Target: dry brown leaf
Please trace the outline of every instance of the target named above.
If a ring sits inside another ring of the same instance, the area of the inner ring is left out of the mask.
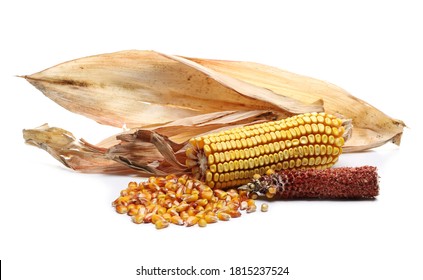
[[[27,129],[23,130],[23,136],[26,143],[42,149],[46,151],[56,159],[67,167],[85,173],[99,173],[122,174],[131,174],[135,172],[132,169],[108,158],[106,148],[92,145],[83,140],[77,140],[72,133],[63,129],[54,127],[50,127],[46,124],[33,129]]]
[[[165,137],[153,131],[147,130],[138,130],[132,133],[124,133],[117,136],[118,143],[106,148],[91,144],[82,139],[77,140],[70,132],[60,128],[50,127],[46,124],[37,128],[24,130],[23,135],[26,143],[40,148],[46,151],[56,159],[67,167],[79,172],[88,173],[95,173],[148,176],[159,175],[165,175],[171,173],[179,174],[184,172],[187,173],[186,168],[177,158],[177,152],[183,148],[184,144],[178,144],[171,141]]]

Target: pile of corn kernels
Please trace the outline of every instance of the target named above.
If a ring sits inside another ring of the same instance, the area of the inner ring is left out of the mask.
[[[241,216],[241,209],[249,213],[255,212],[257,208],[253,197],[249,197],[248,192],[232,189],[225,191],[218,189],[213,190],[204,183],[198,180],[190,178],[185,175],[178,177],[174,175],[169,175],[165,177],[151,177],[145,182],[130,182],[127,189],[121,191],[120,196],[112,203],[118,213],[122,214],[126,214],[132,217],[132,221],[137,224],[146,223],[153,223],[157,229],[167,228],[170,223],[182,226],[192,226],[197,225],[204,228],[208,224],[215,223],[219,221],[227,221]],[[267,211],[268,205],[264,203],[260,206],[263,212]]]

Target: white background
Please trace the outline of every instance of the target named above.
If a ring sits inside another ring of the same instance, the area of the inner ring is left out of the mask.
[[[292,1],[135,1],[16,1],[0,3],[0,83],[1,113],[0,255],[3,279],[148,279],[134,274],[140,266],[219,268],[228,270],[232,266],[288,266],[291,273],[287,276],[247,278],[257,279],[423,279],[421,267],[423,256],[421,220],[423,189],[421,172],[422,150],[421,100],[416,99],[422,92],[423,56],[422,31],[423,21],[421,5],[414,1]],[[33,128],[47,122],[51,125],[62,127],[93,143],[118,131],[67,111],[50,100],[24,80],[14,76],[34,73],[61,62],[85,56],[127,49],[156,50],[165,53],[196,57],[254,61],[328,81],[344,88],[395,118],[401,119],[408,125],[400,148],[390,144],[369,152],[344,155],[338,165],[357,166],[367,164],[378,166],[380,174],[380,195],[376,201],[346,202],[310,201],[273,202],[268,213],[257,212],[226,223],[221,222],[204,228],[188,228],[172,226],[159,232],[151,225],[134,225],[128,217],[114,213],[111,203],[132,178],[113,176],[79,174],[64,168],[44,151],[25,145],[22,136],[22,128]],[[227,275],[202,279],[240,279]]]

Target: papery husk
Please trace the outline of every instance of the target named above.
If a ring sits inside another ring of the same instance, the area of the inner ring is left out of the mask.
[[[76,139],[71,132],[55,127],[49,127],[47,123],[37,128],[24,130],[23,132],[26,143],[40,148],[46,151],[65,166],[79,172],[88,173],[98,173],[124,175],[153,176],[160,176],[172,173],[178,174],[189,173],[181,163],[177,162],[175,154],[182,146],[174,143],[163,136],[149,130],[138,130],[133,133],[125,133],[117,136],[119,143],[107,148],[97,145],[93,145],[82,139]]]
[[[29,82],[40,90],[48,97],[70,111],[89,117],[100,123],[120,127],[124,125],[130,128],[147,126],[153,124],[161,124],[180,119],[213,112],[228,111],[271,110],[290,115],[313,111],[323,111],[322,103],[306,104],[296,100],[278,95],[267,89],[250,84],[218,73],[186,59],[174,56],[169,56],[153,51],[123,51],[114,53],[86,57],[63,63],[34,74],[23,77]]]
[[[344,116],[352,120],[353,128],[352,136],[343,148],[344,152],[356,152],[380,146],[388,142],[400,145],[402,133],[405,126],[404,122],[392,118],[368,103],[352,95],[345,90],[331,83],[300,75],[269,66],[257,63],[248,62],[186,58],[216,72],[232,77],[259,87],[263,87],[272,90],[272,92],[307,103],[312,103],[318,100],[323,100],[325,112],[332,114]]]
[[[27,144],[35,146],[44,150],[54,157],[57,160],[67,167],[79,172],[90,173],[127,174],[135,173],[130,167],[121,164],[107,157],[107,148],[99,146],[92,145],[82,139],[78,139],[70,132],[61,128],[47,126],[49,124],[45,124],[33,129],[23,129],[23,136]]]
[[[201,133],[201,131],[219,130],[223,128],[239,126],[245,124],[252,124],[266,121],[275,120],[278,116],[268,111],[253,111],[241,112],[229,111],[224,112],[205,114],[176,121],[161,127],[146,129],[133,129],[111,136],[95,145],[91,144],[83,139],[78,139],[70,132],[61,128],[51,127],[46,124],[36,128],[23,130],[23,135],[26,143],[45,150],[56,159],[67,167],[79,172],[146,176],[163,176],[167,174],[189,174],[190,170],[185,167],[185,147],[187,142],[178,143],[173,141],[168,137],[160,133],[164,131],[172,135],[188,135]]]
[[[306,112],[323,111],[352,119],[353,135],[344,148],[345,152],[360,151],[379,146],[390,141],[399,145],[404,125],[403,121],[392,119],[374,107],[332,84],[257,63],[201,59],[167,55],[151,51],[124,51],[82,58],[63,63],[34,74],[24,77],[47,96],[65,108],[93,119],[100,123],[120,127],[124,125],[131,128],[137,127],[157,131],[175,141],[181,143],[194,136],[225,127],[221,125],[201,125],[201,120],[194,117],[202,114],[235,111],[266,110],[280,118]],[[186,124],[179,126],[168,124],[182,119]],[[193,121],[188,125],[190,117]]]

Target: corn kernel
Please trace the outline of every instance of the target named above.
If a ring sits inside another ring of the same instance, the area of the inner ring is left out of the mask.
[[[162,216],[157,214],[153,214],[151,218],[151,222],[155,224],[156,224],[157,221],[160,220],[164,221],[165,220]]]
[[[165,220],[159,219],[161,220],[157,220],[155,223],[156,230],[157,229],[161,229],[165,228],[169,226],[169,222],[168,222]]]
[[[267,212],[269,207],[267,203],[262,203],[261,206],[261,211],[263,212]]]
[[[201,227],[206,227],[207,225],[207,221],[203,218],[198,221],[198,225]]]
[[[194,225],[198,223],[199,219],[199,218],[194,216],[190,216],[190,218],[189,216],[185,222],[186,226],[189,227]]]
[[[222,212],[218,212],[217,217],[219,220],[224,221],[228,221],[231,217],[228,213]]]
[[[145,215],[139,214],[132,216],[132,220],[134,223],[139,224],[143,223]]]
[[[170,218],[170,222],[173,224],[178,225],[183,225],[184,223],[183,219],[179,216],[173,216]]]
[[[251,205],[253,206],[249,206],[246,210],[247,213],[251,213],[255,212],[257,208],[256,205]]]
[[[128,208],[125,206],[121,205],[117,205],[116,208],[116,212],[118,212],[120,214],[126,214],[128,212]]]

